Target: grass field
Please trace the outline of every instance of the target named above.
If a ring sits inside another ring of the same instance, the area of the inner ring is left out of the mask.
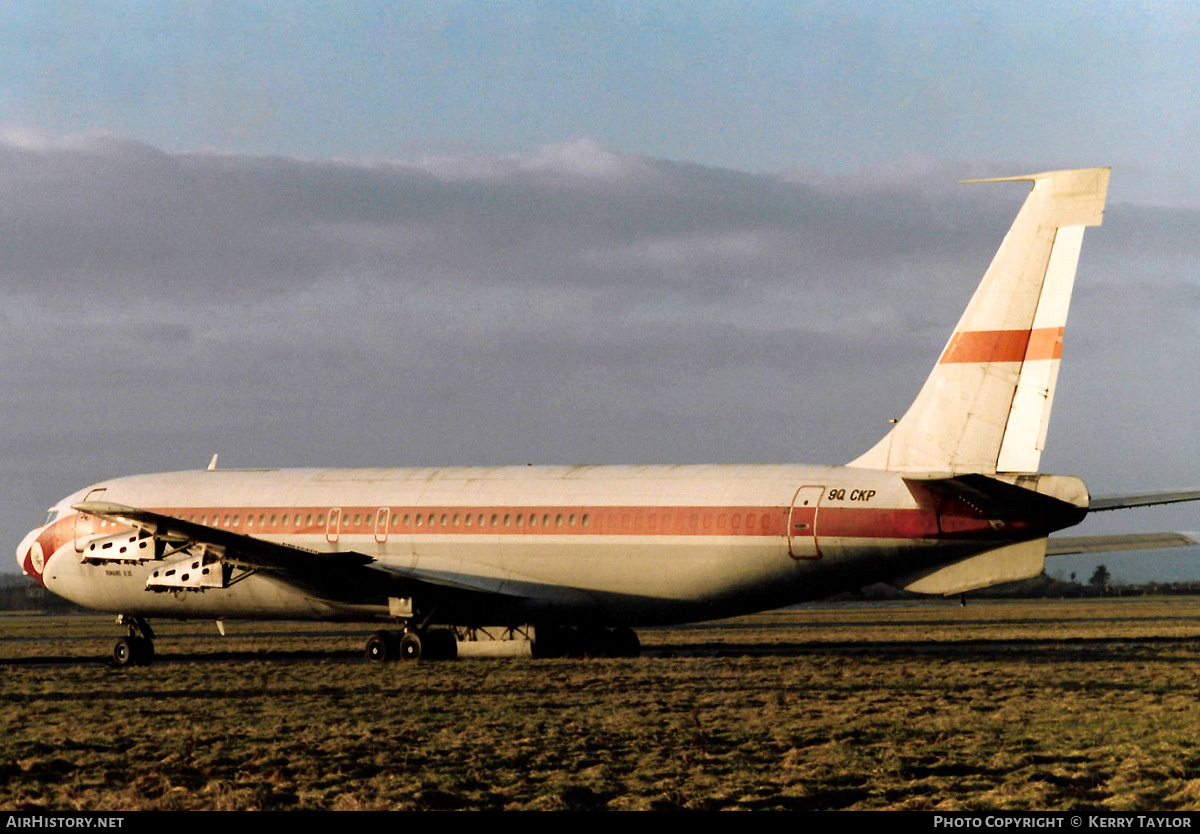
[[[0,806],[5,809],[912,809],[1155,810],[1200,808],[1200,599],[1139,599],[1127,601],[1073,601],[823,605],[692,627],[642,631],[645,656],[632,660],[469,660],[369,666],[359,653],[367,628],[298,624],[232,624],[223,639],[210,624],[156,624],[160,662],[147,668],[114,669],[103,663],[119,631],[109,617],[0,616],[1,727]]]

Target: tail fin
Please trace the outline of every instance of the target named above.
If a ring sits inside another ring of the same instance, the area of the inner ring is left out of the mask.
[[[984,473],[1036,471],[1044,444],[1060,360],[1063,334],[1084,228],[1101,224],[1110,171],[1106,168],[1057,171],[974,182],[1032,181],[1033,187],[924,386],[906,414],[880,442],[848,466],[910,472]]]

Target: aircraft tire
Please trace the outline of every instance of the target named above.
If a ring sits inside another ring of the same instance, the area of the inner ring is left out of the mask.
[[[385,631],[378,631],[368,637],[365,644],[364,653],[367,660],[373,663],[384,663],[398,658],[399,654],[397,641],[393,633]]]
[[[611,630],[610,657],[633,658],[640,656],[640,640],[634,630],[626,627],[619,627]]]
[[[412,661],[418,660],[424,655],[424,642],[419,632],[407,632],[402,637],[399,644],[399,656],[401,660]]]
[[[115,665],[123,667],[136,665],[139,652],[137,651],[136,638],[128,637],[124,637],[118,639],[114,645],[112,654],[112,658]]]
[[[129,666],[133,664],[134,653],[132,643],[129,638],[119,638],[114,645],[112,653],[112,658],[115,665],[120,666]]]
[[[535,636],[532,647],[532,656],[536,659],[544,659],[561,658],[567,656],[570,640],[570,636],[566,629],[552,626],[538,626],[535,630]]]
[[[453,631],[447,629],[431,630],[424,635],[425,651],[425,658],[430,659],[448,660],[457,658],[457,640]]]
[[[150,665],[153,661],[155,655],[153,641],[144,637],[133,637],[135,645],[135,663],[138,665]]]
[[[153,661],[154,655],[153,642],[147,638],[136,636],[131,636],[118,639],[114,645],[112,655],[113,664],[123,667],[139,665],[148,665]]]

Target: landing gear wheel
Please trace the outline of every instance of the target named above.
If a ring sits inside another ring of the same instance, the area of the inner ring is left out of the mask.
[[[153,642],[148,639],[136,636],[118,638],[114,646],[112,656],[114,664],[118,666],[148,665],[153,659],[154,655]]]
[[[404,660],[412,661],[419,660],[422,656],[424,649],[422,637],[419,632],[412,631],[404,634],[399,643],[399,657]]]
[[[608,628],[592,627],[588,628],[546,627],[537,627],[532,649],[532,656],[539,659],[564,657],[573,658],[630,658],[640,656],[640,639],[632,629],[625,627]]]
[[[549,626],[537,626],[535,632],[531,652],[533,658],[538,659],[561,658],[566,657],[570,648],[571,636],[568,630],[559,627]]]
[[[430,659],[449,660],[457,657],[457,640],[454,633],[448,629],[440,629],[427,632],[424,636],[426,658]]]
[[[118,666],[133,666],[135,661],[134,638],[119,638],[116,642],[113,649],[112,655],[114,663]]]
[[[610,657],[625,658],[634,658],[640,656],[640,641],[635,631],[626,627],[619,627],[612,630],[610,640]]]
[[[394,632],[380,631],[372,634],[368,637],[365,646],[364,653],[367,660],[374,663],[382,663],[397,659],[399,652],[398,644]]]
[[[137,656],[135,661],[140,665],[147,665],[151,664],[154,658],[154,646],[152,640],[145,638],[135,638]]]

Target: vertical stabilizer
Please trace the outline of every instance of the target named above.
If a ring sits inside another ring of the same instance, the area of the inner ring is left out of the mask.
[[[1036,472],[1045,439],[1061,355],[1062,339],[1084,228],[1101,224],[1110,170],[1096,167],[970,182],[1030,181],[1034,185],[926,382],[906,414],[879,443],[849,466],[911,472]]]

